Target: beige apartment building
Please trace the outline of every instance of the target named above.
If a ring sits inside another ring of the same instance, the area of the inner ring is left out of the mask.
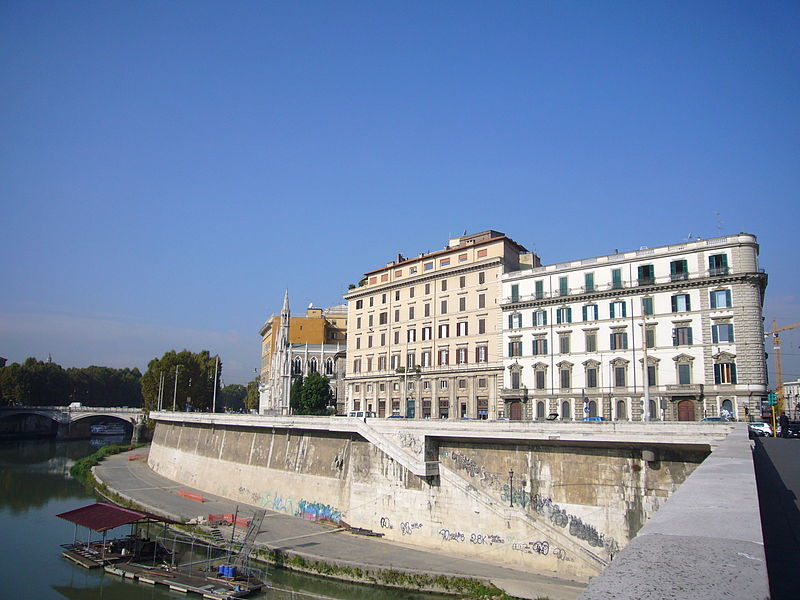
[[[515,241],[496,231],[490,230],[450,239],[443,250],[406,258],[400,255],[384,267],[367,272],[357,286],[345,295],[348,309],[347,368],[345,399],[346,410],[372,410],[378,417],[495,419],[503,416],[503,406],[498,407],[498,395],[503,379],[502,325],[500,303],[503,273],[540,265],[538,258]]]

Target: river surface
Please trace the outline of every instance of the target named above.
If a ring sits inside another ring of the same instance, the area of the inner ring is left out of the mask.
[[[97,441],[16,440],[0,442],[0,598],[41,600],[58,599],[81,600],[126,600],[196,598],[201,596],[172,592],[161,586],[150,586],[103,573],[100,569],[86,570],[61,557],[61,544],[73,542],[75,526],[55,515],[93,503],[97,499],[68,473],[73,462],[97,450]],[[349,584],[297,574],[281,569],[270,569],[269,582],[273,589],[249,597],[259,600],[269,600],[328,598],[339,600],[440,600],[443,596],[390,590],[369,586]],[[129,534],[127,527],[109,531],[109,538]],[[86,540],[86,530],[79,528],[78,538]],[[102,536],[95,532],[92,539],[98,539]]]

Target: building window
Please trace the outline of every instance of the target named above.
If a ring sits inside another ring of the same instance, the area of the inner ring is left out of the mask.
[[[358,299],[360,300],[356,300],[355,305],[356,310],[364,308],[363,307],[363,299]]]
[[[400,334],[400,330],[395,330],[393,333],[393,343],[395,344],[399,344]]]
[[[599,316],[598,309],[598,305],[594,304],[582,306],[583,318],[583,322],[589,322],[598,320]]]
[[[460,276],[459,279],[459,287],[462,289],[466,287],[466,276]]]
[[[614,376],[614,387],[626,387],[626,378],[627,370],[625,366],[617,366],[613,368]]]
[[[485,323],[485,319],[479,319],[478,322],[478,333],[481,334],[485,334],[486,330]]]
[[[485,272],[479,272],[478,275],[478,284],[480,285],[485,284]]]
[[[426,262],[423,266],[424,271],[427,271],[432,270],[434,265],[433,262],[428,262],[427,264]]]
[[[561,403],[561,416],[562,420],[571,420],[571,406],[569,401],[566,400]]]
[[[522,313],[516,313],[514,314],[509,314],[508,319],[509,327],[510,329],[521,328],[522,326]]]
[[[653,297],[643,297],[642,300],[642,311],[644,315],[650,316],[654,314],[653,301]]]
[[[388,313],[384,312],[383,312],[379,314],[379,325],[383,325],[387,324],[388,320]]]
[[[655,348],[655,326],[647,326],[645,329],[645,344],[646,348]]]
[[[400,299],[400,290],[396,290],[395,293],[395,301],[399,301]]]
[[[380,336],[380,346],[385,346],[386,344],[386,335],[385,333],[381,333]]]
[[[466,309],[466,296],[463,296],[459,298],[459,311],[464,312]]]
[[[414,391],[415,389],[415,383],[412,379],[412,381],[407,381],[407,386],[406,384],[407,391]]]
[[[730,308],[732,306],[731,299],[731,291],[727,289],[725,290],[716,290],[710,292],[710,305],[712,309]]]
[[[657,386],[657,369],[655,365],[648,365],[647,368],[648,387],[652,387]]]
[[[373,319],[374,315],[370,314],[369,316],[368,314],[368,327],[373,327]]]
[[[367,357],[366,360],[366,370],[367,372],[371,372],[372,370],[372,357]]]
[[[415,307],[413,306],[409,306],[408,311],[408,318],[409,320],[413,320],[415,317]]]
[[[468,334],[468,325],[467,321],[462,321],[457,323],[457,336],[467,336]]]
[[[687,260],[675,260],[670,263],[670,273],[671,281],[679,281],[688,279],[688,265]]]
[[[440,324],[439,326],[438,337],[441,339],[448,338],[449,336],[449,324]]]
[[[547,312],[544,310],[533,311],[533,326],[547,326]]]
[[[356,328],[359,329],[361,328],[361,317],[357,317],[356,320]]]
[[[609,315],[611,319],[618,318],[624,318],[627,316],[626,305],[626,301],[618,301],[614,302],[611,302],[609,306]]]
[[[441,303],[441,307],[440,314],[445,315],[443,314],[447,314],[447,300],[442,300]]]
[[[425,303],[424,306],[424,317],[429,317],[430,315],[430,303]]]
[[[561,308],[557,309],[557,324],[564,324],[572,322],[571,310],[570,306],[565,308]]]
[[[559,296],[565,296],[569,295],[568,277],[562,275],[559,279]]]
[[[381,298],[381,302],[382,304],[386,304],[387,300],[387,294],[385,293],[383,293]]]
[[[534,339],[532,345],[532,354],[536,356],[541,355],[547,355],[547,339],[543,337]]]
[[[511,384],[511,389],[517,390],[520,389],[520,374],[519,370],[514,370],[510,372]]]
[[[691,364],[685,363],[680,363],[677,365],[678,379],[678,384],[683,385],[688,385],[692,383],[691,372]]]
[[[372,335],[368,335],[367,338],[367,347],[370,348],[372,347]]]
[[[373,307],[374,305],[374,301],[375,297],[373,296],[372,295],[369,299],[369,307]]]
[[[393,370],[397,370],[400,366],[400,355],[398,354],[394,354],[396,355],[392,355],[390,360],[391,362],[391,369]]]
[[[592,389],[597,388],[598,386],[597,367],[587,367],[586,372],[586,387]]]
[[[585,283],[584,287],[586,292],[591,292],[595,291],[594,282],[594,273],[585,273],[584,276]]]
[[[353,372],[356,373],[360,373],[361,371],[361,359],[355,359],[353,363]]]
[[[512,284],[511,287],[511,301],[514,302],[518,302],[519,300],[519,285],[517,284]]]
[[[334,362],[332,358],[327,358],[325,364],[325,374],[328,375],[333,375],[334,371]]]
[[[407,355],[406,367],[409,371],[410,370],[414,368],[416,364],[415,357],[415,353],[410,351]]]
[[[485,294],[479,294],[478,297],[478,308],[485,308]]]
[[[409,288],[409,298],[414,298],[415,294],[415,289],[413,286]]]
[[[543,282],[542,280],[537,280],[534,285],[535,289],[534,296],[535,294],[535,299],[544,299]]]
[[[422,327],[422,340],[425,341],[432,339],[432,327],[430,326],[424,326],[426,327]]]
[[[612,269],[612,289],[621,289],[622,287],[621,269]]]
[[[417,272],[417,266],[413,266],[409,268],[409,274],[412,275],[416,274]]]
[[[541,390],[545,390],[545,371],[542,369],[537,369],[535,372],[535,389]]]
[[[447,390],[448,388],[448,384],[449,384],[448,380],[444,379],[443,379],[439,381],[440,385],[440,389],[443,390]]]
[[[654,266],[652,265],[642,265],[638,267],[638,286],[651,285],[655,283]]]
[[[444,366],[448,365],[449,361],[449,353],[448,349],[444,348],[439,350],[439,364],[440,366]]]
[[[560,389],[571,389],[571,371],[567,368],[563,368],[559,370],[560,380]]]
[[[465,379],[459,379],[458,382],[458,388],[461,389],[466,389],[467,385],[467,380]]]
[[[449,257],[447,258],[440,259],[440,266],[444,267],[445,266],[449,266],[450,264],[450,259]]]
[[[515,341],[510,341],[508,345],[509,357],[518,357],[522,355],[522,340],[513,340]]]
[[[441,283],[441,291],[447,291],[447,280],[442,280]]]
[[[423,384],[423,390],[428,391],[431,389],[431,382],[429,381],[424,381]]]
[[[467,261],[468,257],[467,253],[463,253],[458,255],[458,261],[459,263]]]
[[[394,322],[399,322],[400,320],[400,311],[399,309],[395,309],[394,314]]]
[[[610,350],[623,350],[628,348],[627,332],[613,332],[610,336]]]
[[[457,364],[462,365],[467,363],[467,348],[461,347],[462,348],[457,348],[456,352],[456,356]]]
[[[727,254],[709,255],[709,275],[714,276],[727,275],[728,273]]]
[[[356,349],[360,349],[361,347],[361,339],[360,337],[356,337],[355,340],[355,347]]]
[[[736,364],[731,362],[729,363],[718,363],[714,365],[714,370],[715,384],[737,384],[736,375]]]
[[[425,295],[429,295],[430,293],[430,283],[426,283],[424,287],[424,291]]]
[[[422,367],[430,367],[431,365],[431,352],[429,351],[424,351],[421,353],[421,357]]]
[[[718,324],[712,326],[712,339],[713,343],[734,343],[733,324]]]
[[[597,352],[597,335],[595,331],[585,332],[585,352]]]
[[[680,294],[671,297],[672,312],[689,312],[691,309],[690,296],[687,294]]]
[[[411,328],[407,330],[407,342],[411,343],[416,342],[416,330],[415,328]]]
[[[570,333],[560,333],[559,336],[559,352],[562,354],[568,354],[570,351]]]
[[[383,372],[386,368],[386,356],[381,354],[378,358],[378,370]]]
[[[477,346],[475,350],[476,350],[476,363],[486,363],[488,360],[488,347],[483,345],[481,346]]]

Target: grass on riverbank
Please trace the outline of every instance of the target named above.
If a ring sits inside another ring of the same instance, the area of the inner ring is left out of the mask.
[[[105,457],[127,451],[144,446],[145,444],[127,444],[125,445],[111,444],[102,447],[94,453],[75,462],[70,469],[70,475],[90,488],[96,487],[96,482],[92,476],[91,469],[102,461]]]

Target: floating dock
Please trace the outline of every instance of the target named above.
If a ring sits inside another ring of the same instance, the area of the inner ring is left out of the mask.
[[[212,600],[227,600],[245,597],[250,594],[261,589],[264,585],[262,581],[251,578],[241,577],[221,577],[209,576],[202,573],[191,573],[159,567],[150,567],[133,563],[125,563],[114,565],[108,565],[104,568],[106,572],[126,578],[137,580],[142,583],[167,586],[172,590],[187,593],[195,593]]]

